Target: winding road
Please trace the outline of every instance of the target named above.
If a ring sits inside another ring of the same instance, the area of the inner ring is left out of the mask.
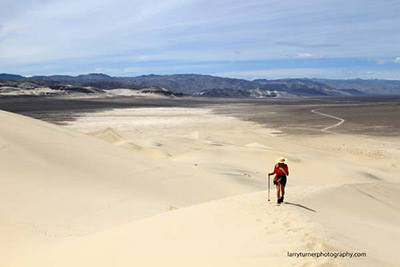
[[[329,129],[339,126],[343,123],[344,123],[345,120],[341,118],[331,115],[327,114],[317,111],[316,110],[318,109],[314,109],[310,111],[313,113],[314,113],[331,118],[338,120],[339,120],[339,122],[333,125],[326,127],[320,130],[323,132],[328,132]]]

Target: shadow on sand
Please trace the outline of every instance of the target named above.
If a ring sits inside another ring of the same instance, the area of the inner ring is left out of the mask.
[[[284,202],[284,204],[286,204],[300,207],[313,212],[317,212],[317,211],[307,207],[303,205],[289,202]]]

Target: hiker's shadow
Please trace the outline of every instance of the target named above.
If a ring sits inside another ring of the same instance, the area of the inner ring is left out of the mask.
[[[313,212],[317,212],[316,210],[309,208],[303,205],[289,202],[286,202],[285,200],[284,204],[292,205],[295,206],[300,207]]]

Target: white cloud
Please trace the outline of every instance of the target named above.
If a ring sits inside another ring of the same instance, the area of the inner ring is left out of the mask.
[[[128,74],[137,73],[144,70],[142,69],[144,68],[134,67],[128,67],[124,68],[96,68],[95,67],[94,72],[99,73],[106,73],[109,75],[124,75]]]
[[[74,58],[79,59],[87,57],[101,56],[120,54],[125,54],[129,51],[144,49],[159,48],[171,43],[157,31],[166,25],[163,21],[173,9],[181,7],[192,0],[172,0],[168,1],[160,0],[143,1],[137,0],[133,1],[123,0],[90,0],[86,1],[72,0],[62,0],[39,3],[26,9],[20,5],[21,12],[10,18],[0,21],[2,27],[0,33],[0,59],[3,63],[12,62],[27,64],[49,60],[56,60]]]
[[[392,61],[390,60],[388,60],[383,58],[369,57],[371,58],[367,58],[365,59],[371,62],[375,62],[374,63],[382,65],[383,64],[385,64]]]
[[[0,9],[0,61],[4,71],[23,69],[35,64],[40,75],[40,64],[44,70],[47,64],[65,64],[66,68],[84,72],[88,68],[109,68],[115,66],[119,67],[122,62],[136,63],[165,60],[178,61],[243,61],[290,58],[308,59],[331,58],[366,58],[378,55],[383,58],[392,58],[400,53],[399,47],[400,37],[397,20],[400,9],[400,2],[383,3],[375,0],[346,0],[326,1],[320,5],[315,5],[315,1],[303,1],[251,0],[243,1],[221,0],[84,0],[30,0],[22,1],[2,0],[2,9]],[[95,66],[86,62],[100,62]],[[122,69],[121,73],[131,71]],[[156,66],[153,72],[158,73]]]
[[[317,55],[309,53],[299,53],[296,55],[291,57],[294,57],[292,58],[307,59],[317,59],[325,57],[322,55]]]
[[[400,63],[400,57],[398,57],[395,59],[395,63]]]

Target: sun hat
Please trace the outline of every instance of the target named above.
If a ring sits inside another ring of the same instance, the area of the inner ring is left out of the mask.
[[[279,163],[286,163],[287,161],[287,159],[283,157],[278,157],[280,158],[276,159],[276,162]]]

